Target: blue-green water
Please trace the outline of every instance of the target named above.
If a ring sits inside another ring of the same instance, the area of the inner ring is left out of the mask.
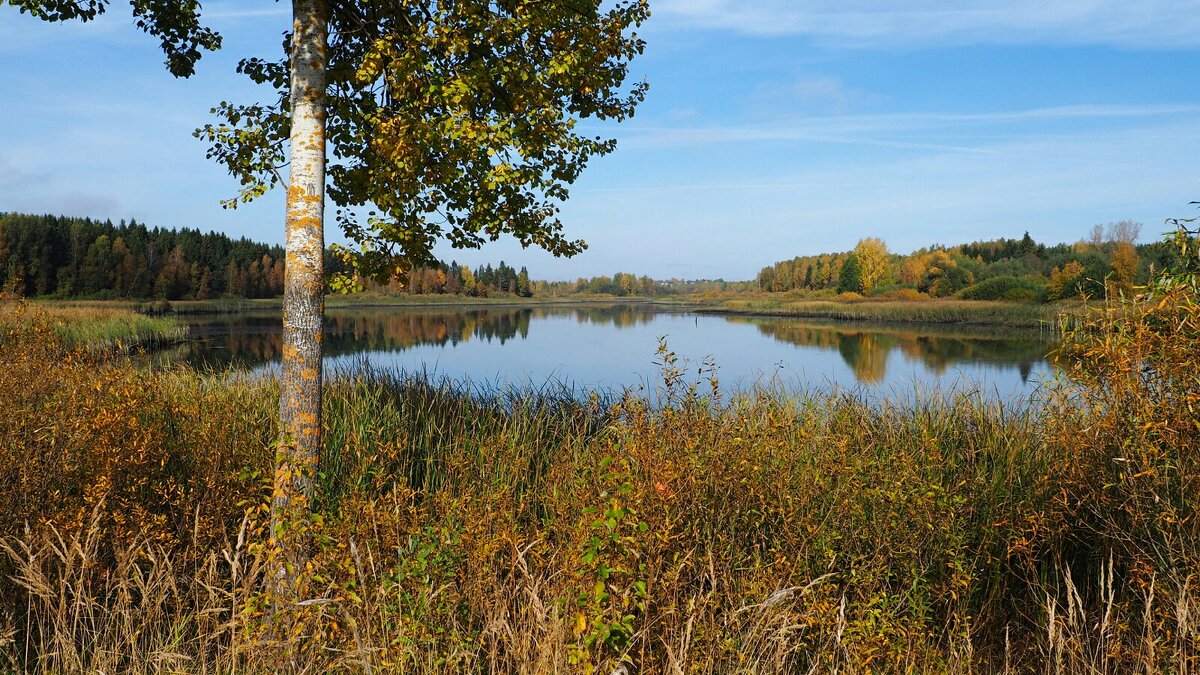
[[[870,395],[905,395],[932,387],[979,390],[990,396],[1008,398],[1029,394],[1054,371],[1046,356],[1055,347],[1048,335],[986,328],[844,324],[778,317],[758,318],[662,311],[643,305],[600,307],[594,306],[344,309],[329,312],[326,331],[326,368],[337,373],[351,373],[364,367],[420,371],[492,385],[542,385],[549,381],[565,383],[581,390],[644,387],[652,391],[660,379],[657,351],[661,338],[678,357],[688,380],[706,381],[713,363],[722,388],[732,392],[763,383],[798,390],[835,387],[858,389]],[[256,314],[193,318],[191,323],[194,340],[159,357],[214,368],[236,367],[265,371],[278,363],[281,345],[278,315]]]

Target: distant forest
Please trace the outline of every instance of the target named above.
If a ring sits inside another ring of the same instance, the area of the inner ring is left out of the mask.
[[[266,298],[282,296],[285,260],[284,249],[243,238],[233,239],[224,234],[190,229],[150,228],[133,220],[116,222],[73,217],[0,213],[0,290],[31,297],[106,299],[135,299],[200,300],[225,297]],[[499,267],[481,266],[474,271],[454,264],[413,270],[387,288],[414,294],[443,293],[485,296],[491,294],[531,295],[533,285],[525,268],[516,270],[501,262]],[[337,260],[327,256],[327,270],[337,271]]]
[[[518,270],[501,261],[495,268],[490,263],[473,269],[455,262],[443,263],[430,267],[420,267],[410,270],[386,285],[367,284],[367,289],[379,292],[401,293],[413,295],[426,295],[443,294],[485,297],[498,294],[531,297],[534,293],[534,285],[525,266]]]
[[[565,281],[534,281],[525,267],[486,264],[473,268],[453,262],[413,269],[387,285],[367,285],[371,290],[388,293],[526,297],[575,295],[652,296],[746,290],[902,298],[957,297],[967,299],[1045,301],[1128,292],[1171,263],[1176,252],[1165,243],[1136,244],[1142,226],[1127,220],[1094,227],[1087,237],[1073,244],[1046,245],[1035,241],[1027,232],[1021,239],[999,239],[952,246],[930,246],[906,255],[893,254],[880,239],[865,238],[851,251],[797,257],[763,268],[754,282],[659,280],[627,273]],[[284,253],[281,247],[196,229],[151,228],[134,220],[114,222],[61,216],[0,213],[0,289],[30,297],[162,299],[269,298],[283,294]],[[338,271],[338,262],[329,257],[326,269]]]
[[[228,296],[253,298],[272,297],[282,294],[284,261],[283,248],[196,229],[150,228],[133,220],[118,222],[58,216],[0,213],[0,288],[27,296],[50,296],[64,298],[127,298],[204,299]]]
[[[619,272],[587,278],[581,277],[573,281],[555,281],[531,280],[525,266],[518,270],[501,261],[495,268],[489,264],[472,269],[454,262],[413,269],[387,285],[367,284],[367,288],[377,292],[419,295],[440,294],[458,294],[482,297],[507,294],[525,297],[559,297],[575,295],[608,295],[620,297],[651,296],[748,289],[751,285],[746,282],[726,282],[722,280],[685,280],[675,279],[658,281],[645,276]]]
[[[133,220],[116,223],[85,218],[0,212],[0,289],[25,296],[85,299],[153,299],[271,298],[282,295],[285,256],[281,247],[196,229],[151,228]],[[421,295],[444,294],[482,297],[511,295],[520,297],[601,294],[619,296],[646,296],[729,289],[746,285],[720,281],[653,280],[648,277],[622,273],[558,282],[532,280],[526,267],[515,268],[502,261],[473,268],[453,262],[413,269],[386,285],[367,283],[367,288],[376,292]],[[326,268],[331,273],[343,271],[338,260],[327,255]]]
[[[923,297],[959,297],[964,299],[1046,301],[1128,292],[1171,263],[1176,252],[1166,243],[1136,244],[1142,226],[1129,220],[1094,226],[1088,237],[1074,244],[1046,245],[1035,241],[1027,232],[1021,239],[1005,238],[947,247],[934,245],[903,256],[891,253],[879,238],[862,239],[853,251],[792,258],[764,268],[757,276],[757,287],[766,292],[832,291],[842,294],[917,299]]]

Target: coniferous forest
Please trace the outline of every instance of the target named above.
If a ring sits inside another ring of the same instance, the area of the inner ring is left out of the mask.
[[[373,291],[413,295],[514,296],[520,297],[585,295],[652,296],[709,291],[824,291],[906,299],[957,297],[970,300],[1047,301],[1126,292],[1175,262],[1176,254],[1166,243],[1135,244],[1142,226],[1127,220],[1094,227],[1088,237],[1073,244],[1046,245],[1028,236],[923,248],[906,255],[892,253],[880,239],[865,238],[852,251],[799,256],[762,268],[754,282],[659,280],[625,273],[566,281],[532,280],[526,267],[515,268],[503,262],[472,267],[452,262],[414,268],[386,285],[366,284]],[[284,259],[283,248],[215,232],[151,227],[133,220],[120,222],[63,216],[0,213],[0,288],[29,297],[194,300],[221,298],[272,298],[283,294]],[[337,259],[327,255],[327,271],[342,271]]]
[[[62,216],[0,213],[0,285],[25,296],[107,299],[123,298],[206,299],[224,297],[266,298],[282,294],[284,259],[282,248],[213,232],[203,233],[198,229],[165,229],[131,221],[114,222]]]
[[[187,227],[179,230],[148,226],[133,220],[120,222],[63,216],[0,213],[0,288],[23,296],[60,298],[202,300],[226,297],[245,298],[272,298],[282,295],[285,262],[282,247]],[[515,269],[502,261],[495,267],[488,263],[473,269],[453,263],[412,269],[385,289],[413,294],[457,294],[484,297],[497,294],[531,297],[534,285],[526,268]],[[327,255],[327,268],[332,272],[342,271],[336,258]]]

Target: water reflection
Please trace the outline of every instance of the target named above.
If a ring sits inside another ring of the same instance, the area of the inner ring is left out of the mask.
[[[645,308],[625,306],[598,307],[404,308],[370,308],[328,311],[325,323],[325,355],[331,357],[368,352],[400,352],[420,346],[455,346],[475,340],[503,345],[513,339],[528,339],[531,321],[553,317],[568,317],[583,325],[625,328],[651,323],[659,313]],[[198,367],[215,369],[250,368],[279,361],[282,353],[281,319],[279,313],[246,313],[195,317],[189,321],[193,341],[156,353],[154,361],[159,364],[185,362]]]
[[[660,311],[648,306],[598,306],[334,309],[327,315],[325,348],[332,365],[354,368],[365,359],[378,366],[412,369],[435,368],[450,376],[539,383],[549,378],[568,380],[582,387],[630,387],[656,379],[652,360],[659,336],[667,335],[672,349],[697,363],[710,355],[722,370],[722,382],[746,382],[777,372],[800,378],[799,385],[832,383],[885,390],[915,380],[938,385],[944,373],[948,380],[967,377],[1006,392],[1029,391],[1031,380],[1050,370],[1045,356],[1053,346],[1038,334],[938,328],[920,328],[815,322],[801,319],[728,317]],[[282,352],[279,314],[246,314],[197,318],[191,325],[195,341],[152,356],[156,363],[185,362],[206,368],[256,368],[279,361]]]
[[[1037,365],[1044,364],[1053,345],[1036,332],[992,329],[969,330],[925,327],[920,330],[880,326],[861,327],[844,324],[810,323],[792,320],[729,317],[729,321],[749,323],[756,326],[760,333],[779,341],[799,346],[835,349],[854,373],[857,381],[864,384],[879,384],[886,378],[889,353],[897,351],[909,362],[919,362],[931,373],[938,376],[966,364],[984,364],[1017,369],[1022,382],[1028,382]]]

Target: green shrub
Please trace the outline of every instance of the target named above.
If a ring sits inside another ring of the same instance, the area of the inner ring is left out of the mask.
[[[985,280],[967,288],[960,292],[960,297],[969,300],[991,300],[1044,302],[1047,298],[1047,287],[1030,279],[1010,276],[997,276]]]
[[[870,297],[893,297],[894,293],[899,290],[902,286],[898,284],[893,283],[884,285],[877,286],[869,291],[866,295]]]
[[[136,312],[149,316],[162,316],[171,313],[173,310],[171,303],[163,298],[142,303],[137,307]]]
[[[895,284],[874,289],[868,296],[875,299],[900,300],[913,301],[916,300],[926,300],[931,299],[929,295],[920,291],[912,286],[904,286]]]

